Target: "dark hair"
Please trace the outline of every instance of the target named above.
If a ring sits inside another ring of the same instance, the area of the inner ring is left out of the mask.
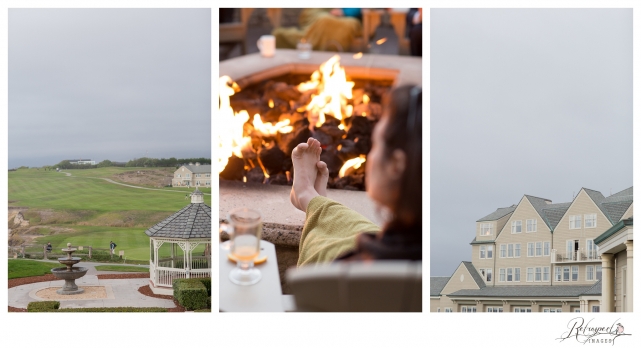
[[[406,154],[406,166],[400,181],[400,189],[397,202],[394,203],[392,211],[393,217],[386,228],[394,228],[420,230],[422,223],[422,91],[420,87],[405,85],[394,89],[384,97],[383,103],[385,108],[384,114],[388,121],[383,133],[384,148],[386,156],[390,156],[394,150],[400,149]]]

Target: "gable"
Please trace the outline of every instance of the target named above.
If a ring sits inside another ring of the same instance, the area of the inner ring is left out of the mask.
[[[516,220],[522,220],[522,233],[525,233],[526,225],[526,220],[534,218],[537,219],[537,231],[542,231],[544,228],[546,232],[550,230],[546,228],[546,224],[541,216],[537,210],[526,196],[524,196],[519,203],[516,208],[499,233],[496,239],[497,244],[502,239],[508,238],[511,234],[511,230],[512,222]]]
[[[594,199],[598,199],[598,195],[592,194],[588,194],[584,188],[582,188],[572,202],[570,206],[566,211],[555,229],[564,230],[569,230],[569,217],[573,215],[582,215],[590,213],[597,213],[597,226],[612,226],[610,220],[601,209],[601,207],[594,202]],[[598,191],[589,190],[596,193]],[[581,223],[584,223],[583,218]]]
[[[442,288],[441,294],[447,294],[463,289],[480,289],[480,288],[467,267],[465,265],[463,261],[450,278],[446,285]]]

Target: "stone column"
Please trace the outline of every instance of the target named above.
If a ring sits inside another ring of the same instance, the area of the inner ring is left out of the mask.
[[[626,247],[627,259],[627,263],[626,280],[627,282],[626,287],[626,312],[633,312],[633,251],[633,242],[634,241],[630,240],[625,242]]]
[[[601,302],[602,306],[601,311],[604,312],[614,312],[614,277],[613,258],[613,254],[608,254],[605,253],[601,254],[602,264],[602,298]]]
[[[46,243],[43,247],[43,259],[45,260],[49,259],[47,257],[47,248]]]

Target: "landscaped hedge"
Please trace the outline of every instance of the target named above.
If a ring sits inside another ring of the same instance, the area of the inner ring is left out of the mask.
[[[32,302],[28,303],[27,310],[27,312],[54,312],[58,310],[60,306],[60,302],[58,301],[40,301],[36,302]]]
[[[197,278],[198,280],[202,282],[202,284],[206,287],[207,291],[207,294],[210,298],[211,296],[211,278]]]
[[[66,308],[60,309],[60,301],[40,301],[38,302],[30,302],[27,308],[27,312],[168,312],[168,308],[156,307],[150,307],[144,308],[131,307],[87,308]]]
[[[209,307],[208,303],[209,299],[207,289],[203,283],[198,277],[194,279],[174,279],[172,284],[173,288],[173,295],[180,305],[184,307],[188,310],[194,310],[207,308]]]

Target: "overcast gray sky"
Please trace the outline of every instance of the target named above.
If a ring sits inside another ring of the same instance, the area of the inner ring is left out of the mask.
[[[124,161],[145,156],[154,157],[211,157],[211,40],[210,9],[9,9],[9,151],[8,155],[9,167],[55,164],[64,159],[85,158],[96,160]]]
[[[471,242],[475,235],[475,221],[499,208],[517,204],[524,194],[550,199],[555,203],[569,202],[582,187],[600,191],[606,196],[632,186],[632,9],[431,9],[431,266],[431,276],[450,276],[461,261],[471,261]]]

